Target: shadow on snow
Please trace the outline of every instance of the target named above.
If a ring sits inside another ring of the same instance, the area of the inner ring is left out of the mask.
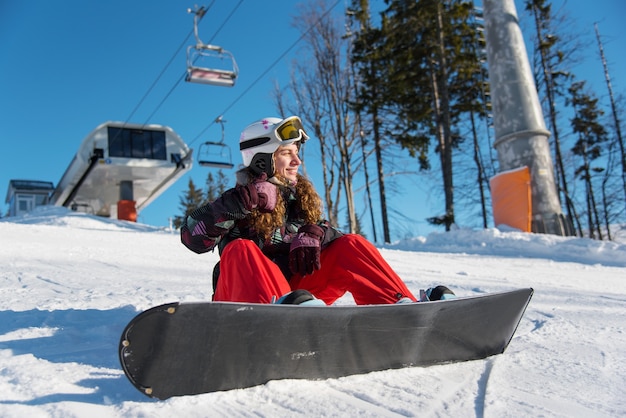
[[[55,363],[76,363],[106,369],[112,369],[120,374],[116,374],[106,370],[90,372],[90,377],[74,384],[92,389],[93,393],[54,393],[27,401],[17,401],[5,400],[0,403],[7,404],[40,405],[55,402],[69,401],[102,404],[114,404],[126,401],[151,401],[137,391],[122,373],[118,355],[119,341],[124,328],[132,318],[138,314],[134,307],[129,306],[108,310],[98,310],[94,309],[80,310],[73,309],[48,311],[43,310],[17,311],[0,311],[0,350],[11,350],[14,356],[32,354],[35,358]]]

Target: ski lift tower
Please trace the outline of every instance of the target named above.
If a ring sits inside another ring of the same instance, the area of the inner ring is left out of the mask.
[[[492,199],[494,203],[494,216],[497,225],[499,212],[504,212],[505,218],[513,211],[519,210],[519,203],[504,205],[498,211],[496,204],[514,196],[522,197],[528,206],[526,223],[531,232],[545,233],[559,235],[571,235],[571,222],[563,215],[556,186],[548,138],[550,133],[546,128],[517,15],[514,0],[483,0],[483,14],[485,25],[487,55],[493,110],[495,141],[501,173],[492,179],[492,185],[495,178],[505,185],[495,192],[492,186]],[[519,180],[522,171],[527,172],[525,179]]]
[[[217,86],[223,86],[230,87],[234,86],[238,73],[238,68],[234,56],[228,51],[219,46],[205,44],[200,38],[198,32],[198,24],[207,11],[203,6],[195,10],[188,9],[188,13],[194,13],[194,33],[196,40],[196,45],[189,46],[187,50],[187,70],[186,81]],[[227,67],[216,67],[213,63],[223,64],[223,60],[227,62]]]

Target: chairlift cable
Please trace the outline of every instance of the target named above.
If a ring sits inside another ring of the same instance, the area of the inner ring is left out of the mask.
[[[161,107],[174,91],[177,88],[181,81],[183,81],[185,77],[185,73],[183,73],[176,82],[170,89],[168,92],[161,101],[156,107],[153,111],[146,119],[144,123],[145,126],[148,122]]]
[[[173,54],[168,62],[167,62],[151,85],[135,107],[131,112],[124,123],[127,124],[144,102],[160,80],[167,70],[175,60],[177,56],[187,43],[189,38],[193,35],[195,29],[191,29]],[[174,88],[180,84],[180,78],[157,107],[146,120],[143,125],[147,124],[150,119],[162,105],[165,100],[170,96]],[[228,19],[232,16],[233,12],[231,13],[216,32],[213,35],[210,41],[217,35]],[[213,0],[205,9],[205,11],[210,10],[216,0]],[[239,5],[235,6],[239,8]]]
[[[145,125],[152,118],[182,81],[184,80],[186,75],[186,70],[173,85],[165,96],[153,111],[148,117],[144,123]],[[214,39],[232,16],[237,9],[241,4],[244,0],[240,0],[239,2],[227,17],[209,40],[209,44]],[[168,66],[172,62],[174,58],[179,52],[187,41],[189,37],[193,34],[195,29],[192,29],[174,55],[168,64]],[[211,8],[215,0],[206,8],[206,12]]]
[[[181,50],[185,45],[190,36],[194,33],[192,29],[188,34],[183,40],[170,59],[164,67],[143,96],[131,112],[124,122],[122,127],[126,126],[154,88],[163,75],[172,63]],[[145,126],[148,122],[150,118],[157,111],[155,110],[146,121],[141,125]],[[121,129],[116,135],[116,137],[112,140],[114,140],[122,133]],[[181,81],[179,80],[176,85]],[[162,102],[158,105],[161,106]]]
[[[243,2],[243,0],[240,0],[238,4],[231,10],[230,14],[226,17],[222,23],[216,30],[212,37],[209,39],[209,43],[213,42],[212,41],[228,22],[231,18],[235,12]]]
[[[148,117],[144,123],[144,126],[152,118],[182,81],[185,80],[186,70],[173,85],[165,96]],[[244,0],[240,0],[239,2],[223,22],[210,39],[209,43],[215,38],[220,31],[225,25]],[[187,39],[194,33],[195,27],[187,36],[172,58],[168,63],[168,67],[179,52],[187,41]],[[207,11],[211,8],[215,0],[208,7],[206,10]],[[166,67],[161,74],[165,71]]]
[[[316,22],[312,25],[276,59],[238,96],[219,114],[223,115],[233,107],[262,79],[312,30],[314,26],[328,15],[337,5],[342,0],[337,0],[328,8]],[[192,28],[160,73],[128,117],[125,123],[127,123],[142,104],[164,74],[188,40],[193,35],[194,31]],[[146,120],[144,126],[151,119],[169,97],[175,89],[185,77],[186,72],[183,73],[165,96]],[[240,0],[209,40],[210,43],[217,35],[230,19],[235,12],[244,0]],[[208,129],[216,123],[216,120],[212,120],[188,145],[193,145]],[[207,11],[211,8],[215,0],[207,7]]]
[[[125,124],[129,122],[129,121],[142,104],[153,89],[179,53],[181,49],[183,49],[187,42],[189,38],[193,33],[193,28],[184,39],[174,53],[170,59],[153,82],[139,102],[135,107],[127,118]],[[144,125],[148,122],[146,121]]]

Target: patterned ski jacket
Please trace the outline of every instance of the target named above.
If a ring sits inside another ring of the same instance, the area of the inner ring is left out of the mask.
[[[212,203],[194,210],[185,220],[181,228],[181,241],[188,248],[197,253],[203,253],[214,250],[218,246],[220,255],[227,244],[238,238],[249,239],[256,243],[267,257],[277,264],[285,276],[289,280],[292,274],[288,265],[290,242],[304,222],[297,212],[295,203],[296,197],[291,189],[287,187],[281,187],[280,190],[287,205],[286,218],[281,226],[274,231],[268,239],[264,239],[248,226],[248,219],[249,212],[245,210],[239,194],[236,188],[228,190]],[[325,232],[321,242],[322,249],[335,239],[343,234],[335,229],[326,220],[321,220],[316,224],[323,228]],[[219,274],[219,265],[213,275],[214,285]]]

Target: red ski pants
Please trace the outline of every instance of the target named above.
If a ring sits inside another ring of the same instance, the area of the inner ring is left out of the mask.
[[[321,251],[321,269],[307,276],[294,275],[289,283],[277,265],[265,256],[256,244],[250,240],[238,239],[228,244],[221,255],[220,274],[213,300],[256,303],[270,303],[274,297],[278,298],[292,290],[305,289],[329,305],[333,303],[347,292],[351,293],[357,304],[387,304],[394,303],[404,297],[416,300],[404,283],[383,258],[378,250],[368,241],[359,235],[348,234],[338,238]]]

